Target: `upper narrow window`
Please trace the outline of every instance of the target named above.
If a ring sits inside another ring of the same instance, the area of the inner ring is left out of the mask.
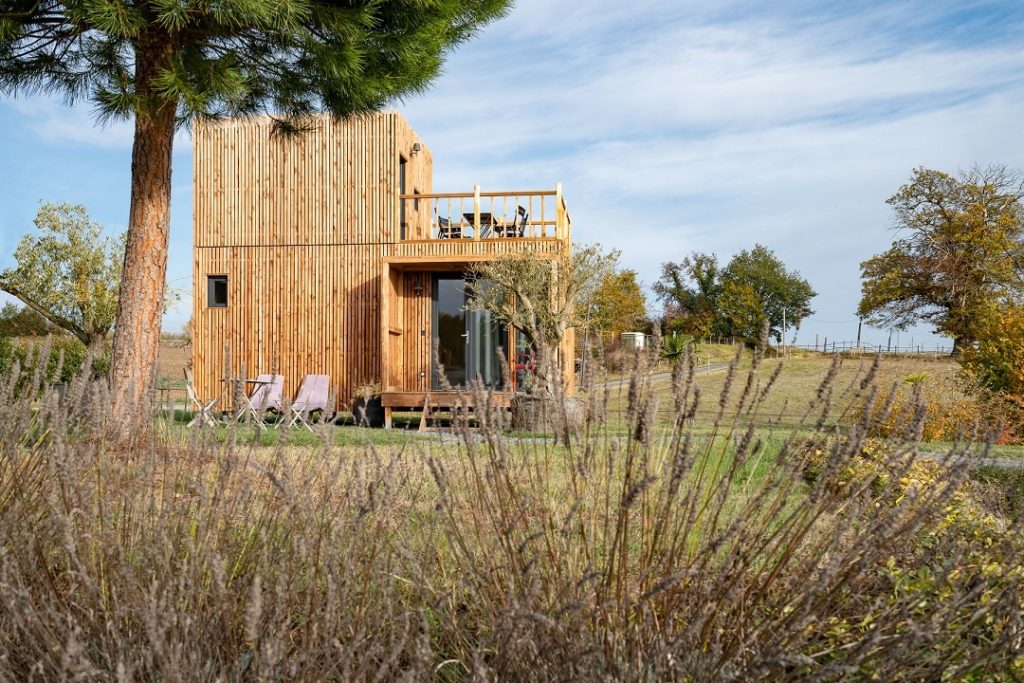
[[[227,307],[228,303],[228,276],[218,275],[216,276],[208,276],[207,280],[208,306],[212,308]]]
[[[407,159],[400,155],[399,160],[399,192],[400,196],[406,194],[407,182]],[[406,200],[400,198],[400,239],[404,240],[406,236]]]

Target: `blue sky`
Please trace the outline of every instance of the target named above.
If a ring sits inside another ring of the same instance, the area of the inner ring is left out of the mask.
[[[798,341],[813,344],[815,336],[852,340],[856,333],[855,307],[859,296],[859,262],[886,248],[893,238],[891,213],[885,202],[918,166],[954,171],[980,162],[1024,168],[1024,30],[1024,2],[718,2],[520,0],[509,16],[451,55],[445,73],[428,93],[395,104],[427,142],[434,155],[436,190],[548,188],[562,181],[574,220],[574,239],[621,249],[623,265],[636,269],[647,286],[656,281],[662,261],[679,259],[693,250],[717,253],[721,260],[761,242],[809,280],[820,295],[812,303],[817,312],[803,324]],[[66,108],[59,98],[0,99],[0,266],[9,265],[16,241],[29,227],[40,200],[78,202],[112,231],[123,230],[127,221],[131,135],[128,123],[98,127],[88,105]],[[170,283],[188,292],[191,275],[191,141],[184,130],[175,145]],[[165,328],[176,331],[189,316],[189,296],[166,315]],[[901,343],[941,343],[923,328],[901,334]],[[885,342],[887,331],[865,329],[865,339]]]

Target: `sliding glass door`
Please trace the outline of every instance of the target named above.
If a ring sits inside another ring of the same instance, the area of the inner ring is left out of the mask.
[[[495,322],[489,312],[465,310],[469,295],[463,274],[439,274],[434,276],[433,289],[433,341],[437,349],[437,360],[433,363],[432,388],[441,388],[441,377],[438,363],[442,366],[447,383],[454,387],[463,387],[473,380],[480,380],[486,387],[503,388],[503,376],[500,360],[499,350],[507,345],[507,328]]]

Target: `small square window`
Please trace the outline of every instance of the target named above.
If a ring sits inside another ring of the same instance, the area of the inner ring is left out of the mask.
[[[215,308],[227,307],[228,303],[228,280],[227,276],[217,275],[219,276],[207,276],[208,307]]]

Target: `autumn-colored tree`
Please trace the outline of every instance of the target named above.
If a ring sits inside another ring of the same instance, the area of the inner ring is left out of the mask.
[[[599,333],[615,339],[622,332],[640,330],[646,323],[646,297],[638,280],[636,271],[631,269],[618,269],[607,274],[601,282],[593,296],[592,308],[589,323]]]
[[[175,131],[195,117],[267,113],[276,117],[282,131],[299,132],[307,115],[323,110],[339,117],[378,109],[401,96],[421,91],[437,76],[447,52],[508,9],[510,0],[353,0],[345,3],[322,0],[248,0],[244,2],[197,2],[178,0],[0,0],[0,93],[56,92],[69,101],[89,100],[103,119],[134,117],[131,192],[126,251],[116,323],[112,367],[115,418],[147,414],[155,374],[165,290],[170,214],[172,151]]]
[[[1018,302],[1005,305],[984,328],[978,331],[976,341],[963,349],[961,358],[962,372],[980,388],[982,398],[987,403],[991,418],[1004,420],[1008,429],[1015,433],[1016,439],[1024,438],[1024,305]]]
[[[975,379],[988,390],[1015,397],[1024,406],[1024,305],[1010,305],[1001,309],[987,326],[979,330],[975,344],[964,349],[961,362],[964,371]]]
[[[23,302],[25,306],[53,325],[74,335],[90,348],[101,346],[106,339],[114,322],[124,248],[124,235],[115,238],[105,237],[101,226],[90,219],[84,207],[78,205],[46,203],[41,206],[34,221],[38,234],[26,234],[14,252],[15,266],[0,272],[0,288]]]
[[[714,254],[695,252],[678,262],[667,262],[662,264],[662,274],[660,280],[654,284],[653,290],[664,307],[665,331],[678,331],[698,338],[725,332],[715,326],[718,321],[718,298],[722,294],[721,269]]]
[[[895,211],[896,228],[902,235],[888,250],[862,263],[862,297],[857,311],[872,325],[902,329],[925,321],[954,340],[954,355],[970,345],[994,319],[1001,304],[1021,290],[1024,270],[1024,208],[1020,202],[1024,194],[1024,175],[998,167],[976,168],[957,177],[939,171],[917,168],[909,182],[887,201]]]

